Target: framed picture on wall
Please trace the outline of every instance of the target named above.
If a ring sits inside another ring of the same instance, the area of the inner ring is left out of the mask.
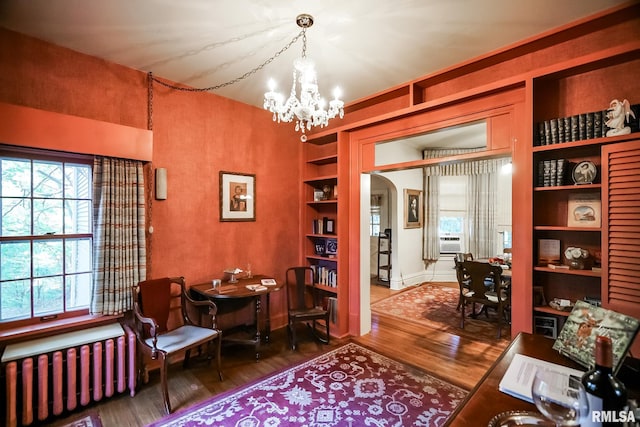
[[[421,228],[423,223],[423,192],[419,190],[404,189],[404,228]]]
[[[220,189],[219,195],[220,199],[220,221],[255,221],[256,187],[255,189],[256,178],[254,174],[248,174],[220,171],[219,175]]]

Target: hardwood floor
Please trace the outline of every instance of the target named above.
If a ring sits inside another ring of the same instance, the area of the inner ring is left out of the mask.
[[[374,315],[372,319],[372,331],[368,334],[351,340],[385,355],[422,369],[447,381],[469,390],[477,383],[508,343],[505,339],[490,343],[473,340],[423,327],[417,324],[390,317]],[[211,396],[231,390],[318,355],[330,348],[335,348],[349,341],[349,339],[332,339],[328,346],[313,341],[310,335],[301,329],[299,336],[300,344],[297,351],[291,351],[287,345],[286,329],[282,328],[272,332],[270,344],[263,346],[261,361],[256,363],[251,347],[227,347],[223,349],[223,372],[226,379],[220,383],[212,365],[207,365],[205,361],[193,360],[186,371],[179,362],[172,366],[169,376],[169,391],[174,411],[179,411]],[[83,412],[95,411],[99,413],[104,427],[144,426],[165,416],[162,405],[158,371],[151,371],[149,383],[139,386],[135,398],[123,395],[89,407]],[[372,285],[371,300],[375,302],[397,292],[381,286]],[[59,419],[46,425],[58,427],[65,424],[65,419]]]

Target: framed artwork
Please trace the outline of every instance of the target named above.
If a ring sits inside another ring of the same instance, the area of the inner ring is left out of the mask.
[[[560,240],[556,239],[538,239],[538,265],[543,266],[550,264],[561,264],[561,245]]]
[[[337,240],[335,239],[326,239],[325,244],[325,254],[330,256],[338,254],[337,253]]]
[[[597,228],[601,226],[601,201],[598,194],[584,193],[586,194],[570,194],[568,200],[568,206],[567,227],[580,227]]]
[[[421,228],[423,223],[423,192],[419,190],[404,189],[404,228]]]
[[[254,174],[245,174],[232,172],[220,171],[219,175],[220,189],[220,221],[255,221],[255,213],[256,191],[255,185],[256,179]]]
[[[577,185],[584,184],[590,184],[596,181],[597,173],[597,167],[593,162],[589,161],[580,161],[573,169],[572,174],[572,178],[573,182]]]

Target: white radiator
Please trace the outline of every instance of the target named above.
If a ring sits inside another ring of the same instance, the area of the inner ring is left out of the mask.
[[[125,391],[128,387],[132,397],[135,393],[136,364],[135,352],[136,340],[135,333],[127,327],[116,323],[73,332],[60,334],[49,337],[8,345],[2,356],[2,363],[6,385],[5,426],[10,427],[37,425],[51,416],[57,416],[65,412],[71,412],[89,404]]]

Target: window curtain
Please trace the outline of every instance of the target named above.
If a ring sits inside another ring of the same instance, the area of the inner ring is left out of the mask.
[[[94,183],[93,189],[94,229],[94,278],[90,310],[92,314],[111,315],[118,315],[132,309],[131,286],[146,278],[145,206],[143,162],[131,160],[100,157],[95,157],[93,175]]]
[[[493,173],[486,173],[482,174],[468,175],[467,192],[467,216],[468,220],[469,252],[473,253],[475,258],[488,258],[494,255],[498,237],[497,228],[497,213],[496,204],[498,203],[497,190],[497,174]]]
[[[496,159],[482,159],[425,166],[424,171],[425,203],[425,220],[423,256],[425,261],[434,262],[439,258],[439,236],[438,232],[439,222],[439,176],[468,176],[467,195],[467,207],[469,250],[477,258],[484,258],[492,256],[497,243],[497,229],[498,177],[501,167],[505,164],[510,162],[510,158],[500,158]],[[423,159],[439,158],[478,151],[483,149],[446,149],[442,150],[424,150]]]
[[[440,182],[438,175],[424,175],[425,198],[424,207],[424,216],[425,220],[423,244],[424,244],[423,253],[423,258],[427,264],[435,263],[439,258],[440,253],[439,248],[439,219],[440,215],[439,210],[439,189]]]

